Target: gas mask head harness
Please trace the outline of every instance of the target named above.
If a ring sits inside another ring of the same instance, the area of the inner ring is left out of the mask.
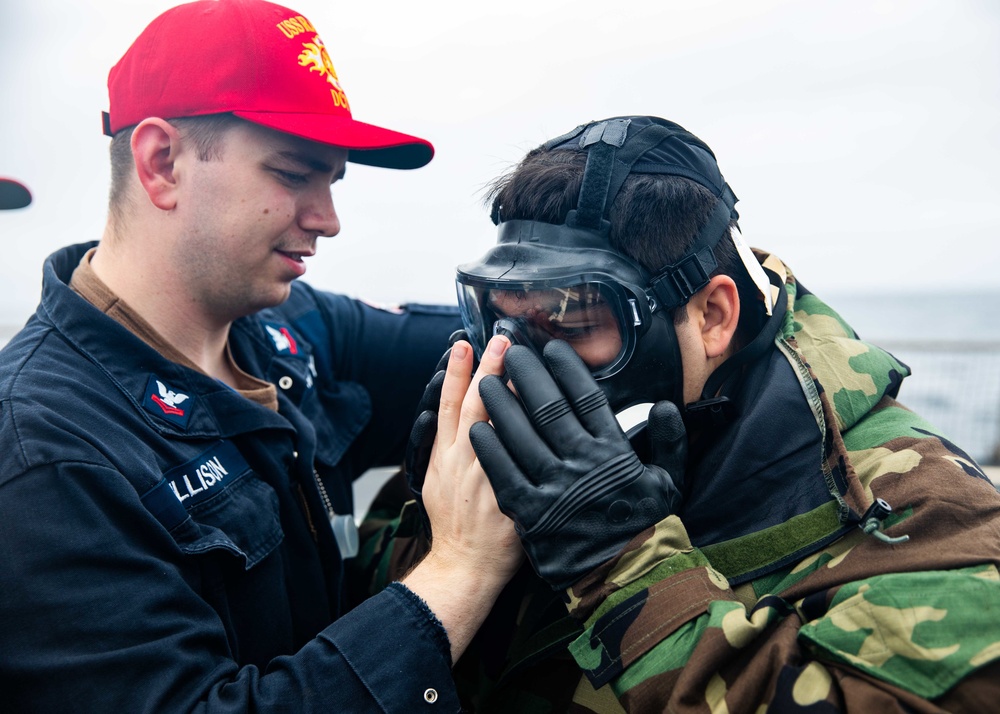
[[[705,143],[675,123],[655,117],[620,117],[589,123],[544,144],[545,149],[586,151],[587,158],[577,205],[560,225],[526,220],[501,220],[502,207],[494,207],[493,220],[498,226],[498,243],[478,261],[461,265],[457,271],[458,298],[465,327],[475,350],[481,354],[492,334],[504,333],[515,342],[539,350],[549,339],[564,339],[580,354],[617,412],[634,404],[668,399],[683,404],[683,379],[679,349],[671,314],[707,284],[718,263],[712,250],[738,216],[735,206],[737,199],[719,171],[713,152]],[[630,173],[670,174],[690,179],[710,190],[717,200],[711,214],[688,251],[679,260],[653,274],[632,259],[616,251],[610,242],[609,210]],[[766,275],[741,240],[735,239],[738,251],[759,288],[769,298]]]

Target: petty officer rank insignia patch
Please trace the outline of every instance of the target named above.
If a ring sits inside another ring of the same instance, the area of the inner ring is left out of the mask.
[[[268,335],[271,339],[277,353],[285,355],[289,355],[300,356],[298,344],[291,331],[287,326],[277,323],[264,323],[265,328]]]
[[[187,426],[194,400],[190,394],[173,389],[155,375],[150,374],[142,404],[145,410],[183,429]]]

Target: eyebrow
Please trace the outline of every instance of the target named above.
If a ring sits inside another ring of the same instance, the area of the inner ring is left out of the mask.
[[[289,150],[276,151],[276,155],[299,164],[312,170],[321,173],[329,173],[333,171],[333,166],[321,160],[315,158],[310,155],[296,151]],[[346,166],[342,166],[341,168],[333,178],[334,181],[345,178]]]

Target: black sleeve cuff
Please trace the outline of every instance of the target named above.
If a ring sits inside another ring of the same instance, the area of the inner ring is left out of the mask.
[[[451,671],[450,645],[443,627],[424,602],[400,583],[393,583],[377,595],[365,601],[325,630],[321,636],[333,644],[378,705],[380,710],[392,714],[408,714],[414,712],[458,712],[461,708]]]
[[[428,629],[430,637],[437,645],[443,659],[452,667],[450,641],[443,625],[423,599],[400,582],[393,582],[386,588],[399,594],[410,606],[415,608],[424,615],[428,622]]]

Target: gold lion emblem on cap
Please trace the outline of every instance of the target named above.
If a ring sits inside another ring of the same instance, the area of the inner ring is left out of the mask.
[[[303,42],[304,49],[298,57],[298,65],[308,68],[310,72],[317,71],[332,87],[331,92],[335,105],[340,106],[350,111],[349,103],[340,83],[333,65],[325,46],[319,36],[315,35],[310,42]]]

